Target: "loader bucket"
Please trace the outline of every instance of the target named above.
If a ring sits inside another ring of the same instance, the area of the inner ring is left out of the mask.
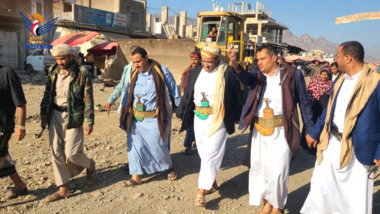
[[[132,45],[137,45],[145,49],[148,53],[148,57],[155,60],[161,64],[169,69],[173,75],[178,85],[181,78],[181,73],[186,67],[190,65],[190,60],[189,56],[190,52],[195,51],[195,43],[193,40],[183,39],[176,40],[174,39],[120,39],[117,41],[119,44],[119,49],[121,49],[124,54],[124,56],[128,57],[128,61],[130,61],[129,56],[129,50]]]
[[[124,66],[128,64],[128,62],[121,49],[119,45],[116,51],[116,57],[112,63],[110,67],[109,71],[104,74],[101,80],[103,82],[107,84],[105,85],[112,86],[116,86],[119,82],[121,78],[124,68]]]

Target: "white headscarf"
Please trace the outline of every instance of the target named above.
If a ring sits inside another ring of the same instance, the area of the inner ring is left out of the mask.
[[[60,56],[64,56],[71,55],[75,57],[76,58],[78,57],[77,53],[73,48],[66,44],[58,44],[60,45],[56,45],[52,50],[51,48],[51,54],[55,57]]]

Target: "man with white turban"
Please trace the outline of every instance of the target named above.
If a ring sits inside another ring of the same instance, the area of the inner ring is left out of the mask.
[[[201,159],[201,164],[198,182],[198,190],[194,206],[205,207],[206,203],[205,199],[205,195],[217,191],[218,187],[216,181],[216,177],[221,165],[224,156],[227,137],[227,133],[230,134],[234,133],[234,123],[239,120],[240,113],[237,96],[240,88],[239,83],[235,77],[231,66],[229,66],[220,59],[220,50],[214,47],[206,46],[201,52],[202,65],[195,67],[189,74],[185,91],[180,104],[177,110],[177,118],[182,121],[181,131],[185,130],[189,127],[194,125],[195,139],[197,143],[197,149]]]
[[[93,183],[95,176],[95,162],[87,157],[83,152],[83,124],[85,120],[84,132],[88,135],[93,131],[94,119],[94,108],[92,83],[91,74],[83,67],[76,62],[77,54],[71,47],[65,44],[61,44],[54,47],[51,51],[57,62],[49,70],[49,77],[47,81],[44,96],[41,102],[41,127],[49,126],[49,137],[51,157],[56,183],[60,190],[45,198],[45,202],[53,202],[70,196],[69,186],[69,182],[71,178],[77,175],[85,168],[87,174],[86,183]]]

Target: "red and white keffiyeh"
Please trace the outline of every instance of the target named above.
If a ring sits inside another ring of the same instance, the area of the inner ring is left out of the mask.
[[[332,81],[330,80],[323,80],[321,79],[320,74],[316,76],[316,78],[311,81],[307,87],[307,91],[312,102],[313,103],[314,103],[319,100],[319,99],[323,94],[327,94],[330,95],[331,91]]]

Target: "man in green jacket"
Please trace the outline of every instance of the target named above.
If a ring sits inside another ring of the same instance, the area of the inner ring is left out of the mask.
[[[53,202],[70,196],[69,186],[68,183],[72,177],[77,176],[85,167],[87,171],[86,183],[93,183],[95,176],[95,162],[87,157],[83,152],[83,143],[84,139],[83,130],[83,124],[85,120],[84,131],[88,136],[93,131],[94,119],[94,111],[93,92],[91,75],[84,67],[79,65],[76,61],[78,57],[75,51],[69,46],[65,44],[61,44],[54,47],[51,51],[57,62],[57,63],[50,68],[44,96],[41,102],[41,127],[49,126],[49,138],[51,155],[56,184],[60,190],[45,198],[45,202]]]

